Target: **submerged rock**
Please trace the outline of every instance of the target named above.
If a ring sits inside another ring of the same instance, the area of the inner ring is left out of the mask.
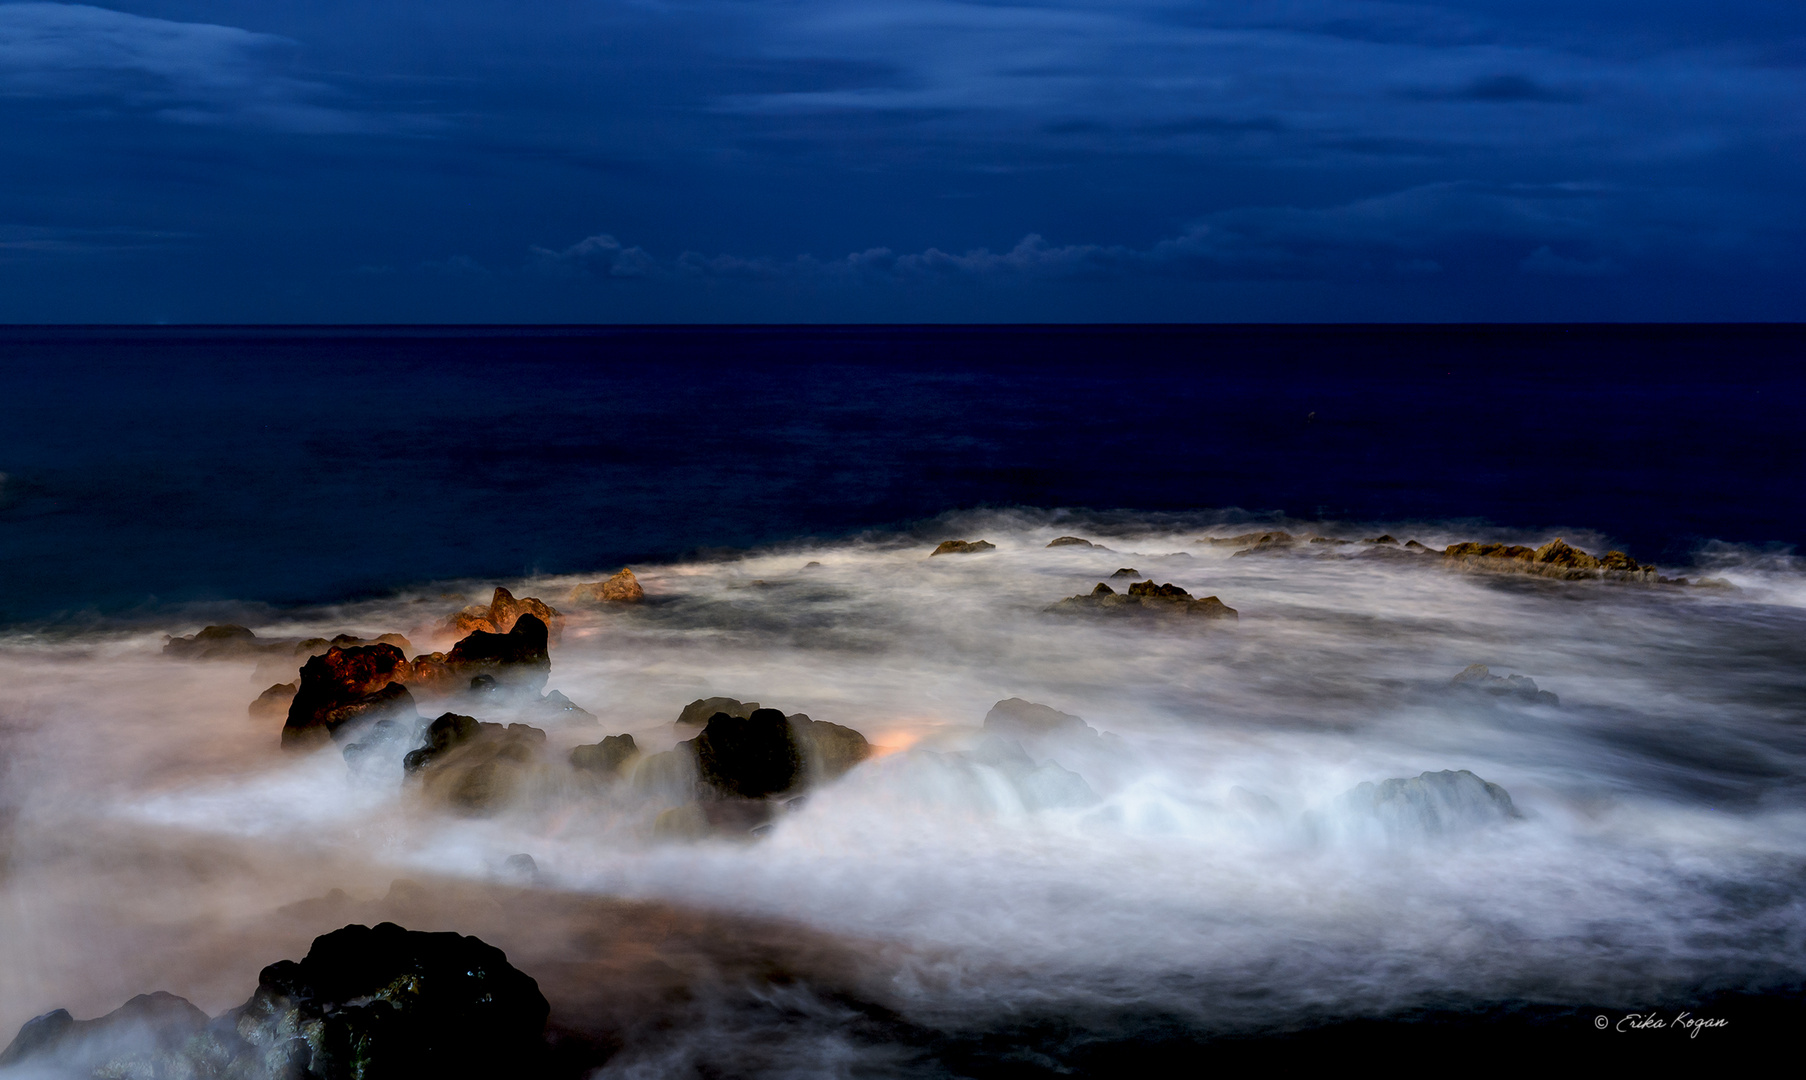
[[[1452,686],[1463,690],[1481,693],[1496,697],[1510,697],[1536,704],[1559,705],[1559,698],[1554,693],[1540,690],[1532,679],[1518,675],[1502,676],[1491,674],[1487,665],[1475,663],[1452,678]]]
[[[569,762],[578,769],[608,777],[624,775],[640,756],[640,751],[630,733],[605,737],[600,743],[576,746],[569,754]]]
[[[785,717],[802,754],[810,781],[830,781],[838,778],[872,756],[874,749],[863,734],[852,728],[830,722],[813,720],[804,713]]]
[[[163,654],[188,659],[208,659],[260,655],[266,651],[267,642],[260,641],[251,629],[233,624],[207,626],[194,634],[180,637],[168,637],[163,648]]]
[[[1075,536],[1061,536],[1044,545],[1048,548],[1067,546],[1080,546],[1090,548],[1098,546],[1089,541]]]
[[[733,716],[748,717],[761,706],[756,702],[744,702],[726,697],[711,697],[694,701],[682,708],[676,722],[679,725],[705,726],[716,713],[726,713]]]
[[[1299,538],[1283,531],[1269,530],[1270,531],[1252,532],[1229,537],[1206,537],[1205,542],[1214,546],[1233,546],[1246,548],[1278,546],[1287,546],[1297,543]]]
[[[318,744],[325,736],[340,737],[340,732],[385,718],[406,719],[418,715],[411,693],[396,678],[407,662],[400,649],[388,643],[343,649],[336,647],[310,659],[301,669],[299,685],[289,707],[281,738],[285,747]]]
[[[210,1020],[204,1012],[183,998],[162,991],[135,996],[123,1006],[97,1019],[78,1021],[62,1008],[25,1022],[13,1041],[0,1054],[0,1070],[23,1065],[27,1075],[92,1076],[140,1076],[179,1075],[185,1045],[204,1030]]]
[[[637,603],[643,600],[644,592],[636,577],[629,568],[623,568],[605,581],[577,585],[570,594],[573,601],[586,601],[628,603]]]
[[[703,782],[722,795],[755,798],[782,793],[796,787],[803,774],[802,751],[785,715],[776,709],[757,709],[745,718],[717,712],[693,742],[699,775]]]
[[[546,732],[528,725],[487,723],[465,715],[446,713],[429,725],[427,745],[409,753],[404,760],[404,768],[419,778],[426,795],[466,813],[485,814],[497,811],[528,793],[547,772],[544,756]]]
[[[529,613],[520,615],[507,633],[475,631],[459,642],[446,656],[445,665],[462,678],[488,673],[502,683],[526,684],[536,688],[543,686],[550,673],[547,625],[538,616]]]
[[[1134,579],[1142,576],[1139,571],[1133,568],[1119,568],[1110,576],[1112,580],[1125,578]]]
[[[957,540],[943,541],[931,554],[931,557],[947,554],[959,554],[976,553],[993,550],[996,546],[984,540],[973,541]]]
[[[1009,698],[996,703],[986,715],[983,725],[985,732],[1007,738],[1037,740],[1049,737],[1065,737],[1070,736],[1095,737],[1099,733],[1079,717],[1019,698]]]
[[[1364,782],[1340,798],[1337,811],[1357,824],[1376,825],[1387,835],[1397,837],[1450,835],[1522,817],[1505,789],[1466,770],[1423,773],[1414,778],[1393,778],[1378,783]]]
[[[1099,583],[1091,593],[1072,597],[1058,602],[1044,610],[1059,614],[1134,615],[1179,616],[1215,620],[1238,619],[1238,611],[1226,606],[1214,595],[1195,600],[1187,591],[1170,583],[1159,585],[1150,580],[1129,585],[1128,595],[1120,595],[1106,583]]]
[[[1456,568],[1480,572],[1529,574],[1563,580],[1600,580],[1665,584],[1685,584],[1660,577],[1654,567],[1639,563],[1621,551],[1609,551],[1603,556],[1597,557],[1573,547],[1559,537],[1537,548],[1493,543],[1464,542],[1448,546],[1444,552],[1444,561]]]
[[[290,683],[280,683],[271,686],[249,705],[247,711],[252,718],[261,719],[273,719],[280,716],[286,716],[300,685],[298,680]]]

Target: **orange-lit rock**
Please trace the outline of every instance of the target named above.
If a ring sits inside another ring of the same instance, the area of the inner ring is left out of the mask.
[[[644,598],[644,591],[630,568],[624,568],[605,581],[579,585],[572,591],[571,598],[576,601],[600,601],[626,603],[638,603]]]

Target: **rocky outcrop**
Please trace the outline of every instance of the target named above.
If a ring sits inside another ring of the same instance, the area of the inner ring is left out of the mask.
[[[786,716],[794,739],[801,750],[809,781],[830,781],[838,778],[873,755],[874,749],[863,734],[852,728],[830,722],[813,720],[804,713]]]
[[[1298,542],[1299,538],[1283,531],[1271,530],[1267,531],[1245,533],[1229,537],[1205,537],[1205,543],[1215,546],[1255,547],[1291,545]]]
[[[1559,537],[1537,548],[1493,543],[1464,542],[1447,546],[1443,561],[1457,569],[1481,572],[1527,574],[1563,580],[1600,580],[1665,584],[1685,584],[1684,580],[1661,578],[1654,567],[1641,564],[1621,551],[1611,551],[1597,557],[1573,547]]]
[[[248,715],[255,719],[272,719],[286,716],[299,688],[299,680],[294,682],[274,684],[260,694],[247,708]]]
[[[1098,546],[1089,541],[1075,536],[1062,536],[1054,539],[1044,546],[1051,548],[1069,546],[1077,546],[1091,548]]]
[[[1377,537],[1364,539],[1360,542],[1368,544],[1393,545],[1398,546],[1400,541],[1388,534],[1382,534]]]
[[[1466,770],[1437,772],[1425,772],[1416,777],[1362,783],[1342,797],[1337,808],[1342,815],[1358,824],[1375,825],[1392,837],[1445,836],[1522,817],[1505,789]]]
[[[503,952],[475,938],[451,933],[423,933],[384,922],[374,927],[352,925],[317,938],[301,962],[281,961],[264,968],[251,999],[211,1021],[190,1003],[167,994],[144,995],[98,1021],[73,1021],[62,1009],[29,1022],[0,1058],[0,1066],[21,1065],[33,1075],[166,1078],[219,1077],[237,1080],[376,1080],[383,1077],[442,1077],[454,1080],[542,1074],[549,1058],[544,1033],[549,1007],[534,980],[511,966]]]
[[[487,673],[503,684],[524,684],[542,688],[550,672],[547,625],[538,616],[528,613],[519,616],[507,633],[498,633],[476,630],[462,640],[447,654],[444,664],[463,679]]]
[[[1110,575],[1111,579],[1136,579],[1142,576],[1139,571],[1133,568],[1120,568]]]
[[[681,726],[704,726],[716,713],[725,713],[732,716],[748,717],[761,706],[758,702],[743,702],[727,697],[711,697],[693,701],[682,709],[676,723]]]
[[[645,598],[643,588],[629,568],[623,568],[605,581],[577,585],[570,594],[573,601],[583,601],[625,603],[639,603]]]
[[[417,715],[412,694],[396,678],[408,663],[400,649],[388,643],[343,649],[335,647],[310,659],[301,669],[298,689],[291,702],[281,737],[284,747],[309,746],[383,718],[411,718]]]
[[[803,752],[784,714],[775,709],[757,709],[745,718],[717,712],[693,742],[700,779],[720,795],[744,798],[760,798],[792,790],[803,778]]]
[[[1519,675],[1501,676],[1490,673],[1489,666],[1475,663],[1453,677],[1451,685],[1462,691],[1484,694],[1491,697],[1511,698],[1535,704],[1559,705],[1559,698],[1552,692],[1539,690],[1535,682],[1528,677]]]
[[[332,638],[278,639],[260,638],[247,627],[228,624],[209,626],[192,635],[167,638],[163,650],[165,655],[186,659],[237,659],[304,658],[324,653],[333,647],[348,648],[380,643],[393,645],[405,651],[412,649],[409,640],[400,634],[386,633],[370,639],[342,633]]]
[[[545,731],[528,725],[487,723],[466,715],[447,713],[435,719],[428,728],[426,745],[409,753],[404,759],[404,770],[418,778],[427,796],[468,814],[493,813],[520,798],[537,784],[548,770],[544,761]]]
[[[1047,611],[1058,614],[1085,614],[1127,616],[1136,615],[1182,617],[1216,620],[1237,619],[1237,611],[1224,605],[1215,595],[1196,600],[1185,590],[1170,583],[1158,586],[1152,580],[1130,584],[1127,595],[1119,594],[1107,584],[1099,583],[1090,594],[1072,597],[1050,606]]]
[[[575,768],[607,778],[619,777],[627,773],[640,756],[640,751],[631,735],[623,734],[606,737],[600,743],[576,746],[569,754],[569,761]]]
[[[941,543],[931,553],[931,557],[948,554],[963,554],[976,553],[993,550],[996,546],[984,540],[973,541],[959,540],[949,540]]]
[[[459,633],[484,632],[494,634],[506,634],[513,630],[521,616],[532,615],[548,628],[549,634],[554,641],[562,626],[562,615],[535,597],[516,598],[507,588],[496,587],[490,605],[472,605],[455,614],[451,621],[453,629]]]
[[[983,728],[988,733],[1007,738],[1035,740],[1076,736],[1089,738],[1097,736],[1098,732],[1079,717],[1019,698],[1009,698],[996,703],[985,717]]]

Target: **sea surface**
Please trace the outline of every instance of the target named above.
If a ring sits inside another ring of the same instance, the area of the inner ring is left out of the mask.
[[[1524,328],[9,330],[0,336],[0,612],[0,1038],[57,1006],[90,1018],[159,988],[217,1014],[246,1000],[262,967],[353,921],[481,935],[540,982],[559,1038],[590,1053],[597,1077],[1145,1075],[1322,1050],[1400,1055],[1563,1046],[1723,1065],[1730,1050],[1791,1039],[1806,1008],[1806,588],[1802,331],[1771,327]],[[280,748],[281,719],[247,709],[262,690],[297,677],[294,654],[173,656],[165,641],[228,620],[269,641],[400,632],[419,653],[456,642],[451,616],[503,586],[562,612],[549,683],[584,711],[550,713],[534,698],[419,697],[423,719],[454,708],[546,732],[534,783],[481,815],[450,805],[400,760],[420,732],[361,756]],[[696,734],[674,723],[690,701],[721,695],[856,728],[877,752],[754,835],[678,834],[658,824],[694,796],[655,778],[591,783],[564,765],[570,749],[625,733],[650,757]],[[1541,546],[1558,536],[1595,555],[1615,548],[1657,568],[1649,581],[1563,580],[1459,566],[1435,553],[1463,539]],[[1169,583],[1235,608],[1236,620],[1098,619],[1051,606],[1128,580]],[[1017,743],[986,720],[1009,697],[1080,716],[1088,730]],[[1461,798],[1374,805],[1372,783],[1469,772]],[[645,600],[607,605],[572,594],[630,564]],[[1344,542],[1259,547],[1214,541],[1274,528]],[[1624,1017],[1685,1013],[1726,1027],[1619,1030]],[[948,539],[986,540],[988,551],[931,555]],[[1456,682],[1475,663],[1498,683]]]

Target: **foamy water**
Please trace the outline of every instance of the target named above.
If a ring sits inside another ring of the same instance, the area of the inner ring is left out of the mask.
[[[1806,736],[1806,575],[1789,559],[1715,548],[1701,557],[1734,588],[1663,588],[1451,573],[1432,560],[1234,556],[1203,522],[992,513],[948,518],[932,539],[889,534],[680,565],[637,567],[648,602],[610,609],[562,602],[579,577],[504,583],[568,613],[549,682],[600,720],[545,726],[556,749],[627,731],[649,752],[688,737],[671,723],[691,699],[723,694],[858,728],[883,751],[752,842],[655,840],[656,794],[557,790],[489,819],[460,818],[429,806],[393,763],[352,772],[334,747],[299,756],[277,749],[278,721],[246,719],[245,706],[271,679],[251,661],[184,662],[163,657],[161,633],[9,640],[0,652],[10,856],[0,905],[0,1029],[61,1004],[91,1016],[142,990],[171,988],[213,1013],[246,997],[260,965],[297,952],[262,931],[278,908],[341,888],[354,898],[378,898],[393,878],[495,880],[509,854],[530,853],[548,890],[731,913],[854,944],[872,960],[864,992],[925,1028],[981,1028],[1002,1018],[1136,1006],[1188,1019],[1206,1030],[1245,1030],[1457,1001],[1623,1002],[1681,987],[1760,987],[1806,974]],[[1463,768],[1506,788],[1522,817],[1445,832],[1377,827],[1339,801],[1357,783]],[[1105,737],[1031,747],[1033,758],[1079,773],[1096,798],[1046,802],[985,760],[978,727],[995,701],[1017,696],[1081,716]],[[1240,620],[1180,626],[1059,618],[1042,609],[1105,580],[1121,566],[1225,601]],[[422,650],[449,641],[433,629],[464,601],[441,587],[254,629],[263,637],[400,630]],[[1450,678],[1472,663],[1532,678],[1559,706],[1457,693]],[[734,1036],[695,1030],[618,1054],[613,1073],[667,1068],[679,1043]],[[1428,523],[1313,527],[1354,540],[1384,530],[1437,547],[1473,534]],[[989,539],[995,552],[928,558],[934,539]],[[1069,532],[1114,549],[1044,546]]]

